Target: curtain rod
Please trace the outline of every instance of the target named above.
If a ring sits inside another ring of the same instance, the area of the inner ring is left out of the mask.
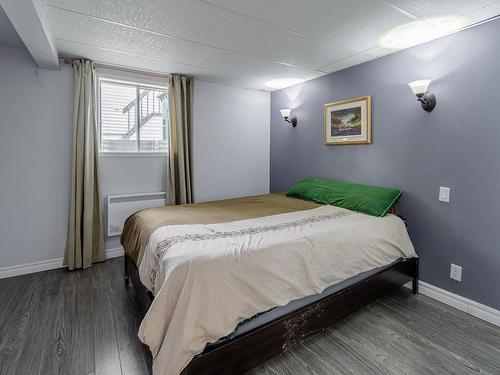
[[[144,71],[128,68],[110,65],[98,63],[94,63],[95,67],[100,68],[118,71],[149,76],[157,78],[167,79],[170,76],[167,74],[163,74]],[[78,58],[63,58],[63,62],[66,64],[73,64],[74,61],[79,60]]]

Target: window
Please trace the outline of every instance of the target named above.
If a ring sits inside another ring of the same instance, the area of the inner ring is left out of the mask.
[[[133,83],[99,78],[98,100],[100,147],[100,152],[109,153],[117,152],[124,153],[166,153],[168,149],[168,129],[169,119],[167,90],[159,86],[150,86]]]

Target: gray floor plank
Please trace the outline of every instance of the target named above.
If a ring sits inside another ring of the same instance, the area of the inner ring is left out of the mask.
[[[122,374],[121,365],[117,339],[117,335],[113,313],[116,308],[111,302],[113,290],[111,288],[110,278],[105,263],[94,265],[92,281],[95,293],[93,307],[95,314],[94,336],[95,350],[95,375]]]
[[[77,299],[76,294],[78,283],[79,273],[75,272],[60,272],[63,276],[63,284],[60,296],[60,303],[53,316],[54,323],[53,330],[47,349],[46,348],[41,374],[52,374],[56,375],[69,374],[77,374],[79,364],[74,365],[71,361],[73,354],[73,348],[80,343],[73,337],[73,330],[81,332],[80,326],[86,319],[80,319],[78,314],[74,313]],[[83,365],[81,373],[89,372],[93,372],[93,360],[91,363]]]
[[[95,266],[88,270],[73,272],[58,270],[0,280],[0,374],[108,375],[148,375],[147,358],[137,337],[137,331],[141,318],[135,300],[133,288],[124,286],[122,275],[123,259],[117,258]],[[364,375],[437,374],[500,374],[500,328],[487,323],[423,296],[414,296],[404,289],[373,303],[251,371],[248,375],[303,375],[360,374]]]
[[[47,368],[45,372],[42,372],[44,361],[51,344],[50,339],[56,323],[53,317],[59,309],[62,303],[61,295],[63,286],[63,273],[59,272],[50,272],[36,284],[40,291],[38,300],[34,306],[34,310],[30,321],[26,331],[29,338],[19,355],[17,363],[16,370],[16,374],[40,374],[55,373],[54,369]]]
[[[110,275],[110,289],[111,293],[109,293],[112,308],[112,312],[116,330],[118,347],[123,375],[139,375],[147,373],[147,366],[144,357],[144,351],[141,343],[137,338],[137,334],[140,321],[136,318],[139,314],[135,301],[129,299],[128,288],[124,288],[123,267],[116,267],[122,264],[117,262],[107,262],[106,272]]]
[[[442,351],[446,351],[458,361],[468,364],[472,369],[479,369],[486,373],[500,374],[500,364],[498,360],[500,356],[500,336],[498,327],[474,318],[460,311],[448,307],[424,297],[420,302],[420,306],[415,305],[411,297],[401,300],[401,296],[397,295],[381,301],[375,305],[369,307],[371,314],[375,316],[395,316],[391,323],[386,321],[382,324],[399,324],[400,329],[406,329],[418,340],[426,341],[437,347]],[[403,320],[405,316],[410,319]]]
[[[8,358],[8,352],[4,352],[7,340],[12,334],[12,326],[8,322],[12,319],[9,315],[13,314],[20,302],[19,298],[24,298],[26,290],[31,281],[28,277],[25,278],[13,277],[7,279],[1,280],[0,297],[0,375],[2,372],[2,367],[6,367],[7,360],[2,360],[2,358]]]
[[[367,319],[371,319],[378,324],[388,327],[396,332],[407,340],[409,340],[429,352],[433,352],[440,353],[442,356],[440,363],[445,364],[447,369],[450,371],[454,370],[460,372],[461,369],[466,368],[472,373],[479,373],[481,368],[483,372],[487,371],[486,367],[481,364],[476,362],[476,358],[468,356],[468,353],[461,352],[456,348],[450,350],[440,342],[442,340],[436,340],[428,336],[429,331],[427,329],[425,333],[415,331],[408,329],[408,326],[397,320],[387,318],[386,313],[377,305],[375,309],[371,309],[366,313],[371,316]],[[467,356],[472,359],[467,360]],[[376,311],[381,309],[381,312]]]
[[[0,338],[0,374],[16,374],[22,360],[20,354],[29,341],[32,333],[28,329],[31,321],[34,317],[34,313],[39,302],[39,297],[40,289],[38,284],[38,278],[43,276],[38,275],[35,277],[29,277],[22,294],[17,296],[17,303],[13,305],[11,310],[9,310],[8,314],[4,314],[5,320],[1,322],[6,328],[2,329],[3,334]]]
[[[29,277],[13,277],[1,280],[0,297],[0,322],[6,321],[11,312],[14,307],[14,305],[19,303],[18,298],[25,295],[23,291],[29,283]],[[1,329],[6,327],[6,325],[0,325],[0,337],[3,337]]]
[[[96,297],[97,291],[94,289],[96,285],[93,281],[98,274],[97,269],[77,271],[77,275],[75,289],[72,294],[67,295],[72,303],[64,313],[71,315],[65,315],[65,330],[69,335],[69,343],[67,359],[68,374],[74,375],[95,373],[95,331],[97,327],[96,309],[100,306],[99,301]]]

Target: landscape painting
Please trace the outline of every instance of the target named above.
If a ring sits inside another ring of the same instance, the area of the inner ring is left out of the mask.
[[[337,136],[354,135],[361,135],[361,107],[355,107],[331,112],[331,136],[333,137]]]
[[[325,145],[356,144],[371,144],[371,96],[366,96],[357,98],[325,104],[324,121],[324,129]]]

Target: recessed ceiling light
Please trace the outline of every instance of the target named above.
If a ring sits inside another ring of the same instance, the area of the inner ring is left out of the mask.
[[[397,27],[386,34],[379,42],[383,47],[394,49],[402,49],[411,47],[426,42],[430,41],[449,34],[459,30],[465,26],[465,19],[461,17],[450,16],[448,17],[439,17],[411,22]]]
[[[277,78],[279,79],[275,79],[265,82],[265,85],[272,88],[279,89],[291,86],[303,82],[303,80],[298,78]]]

